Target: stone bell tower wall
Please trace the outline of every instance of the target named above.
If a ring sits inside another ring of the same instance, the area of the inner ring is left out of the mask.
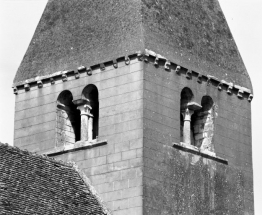
[[[253,197],[253,180],[251,134],[251,109],[250,102],[245,98],[239,98],[236,91],[232,89],[232,94],[227,93],[227,87],[219,90],[217,85],[205,79],[200,82],[198,76],[193,73],[189,74],[182,68],[180,74],[176,73],[176,66],[168,70],[164,70],[164,65],[157,67],[150,61],[144,65],[144,144],[143,156],[144,170],[143,174],[144,194],[144,214],[173,214],[177,213],[194,214],[210,214],[214,213],[237,214],[254,214]],[[194,97],[194,101],[200,104],[203,96],[209,96],[213,99],[215,107],[214,127],[211,142],[215,156],[199,152],[198,147],[196,151],[187,146],[181,147],[180,142],[180,100],[181,90],[186,87],[192,90]],[[222,158],[221,160],[215,158]]]
[[[80,78],[76,79],[75,75],[67,75],[67,81],[63,81],[62,77],[57,79],[54,84],[48,83],[44,83],[42,88],[32,84],[30,86],[30,90],[19,89],[16,98],[15,127],[15,137],[14,141],[15,145],[23,149],[39,153],[46,153],[52,156],[65,161],[74,161],[86,174],[97,191],[110,208],[117,214],[129,213],[130,214],[142,214],[142,149],[143,125],[142,121],[143,117],[143,63],[132,57],[130,62],[118,61],[118,68],[114,68],[113,64],[105,66],[104,71],[99,68],[93,69],[91,77],[85,72],[80,72]],[[98,145],[84,147],[81,145],[73,144],[74,150],[67,150],[66,147],[71,144],[66,142],[63,151],[56,149],[61,149],[61,145],[57,146],[56,136],[57,116],[57,99],[60,93],[64,90],[69,90],[72,94],[74,99],[81,98],[82,89],[89,84],[93,84],[98,88],[99,94],[99,128]]]

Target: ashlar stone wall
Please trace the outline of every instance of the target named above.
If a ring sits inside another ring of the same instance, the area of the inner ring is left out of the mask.
[[[92,75],[88,75],[87,72],[80,73],[80,78],[76,80],[75,76],[67,77],[67,81],[56,80],[55,84],[48,83],[43,85],[43,88],[31,87],[29,91],[19,90],[16,96],[15,127],[15,136],[14,140],[15,146],[39,153],[47,153],[60,147],[61,145],[70,146],[74,138],[70,124],[68,113],[57,109],[57,99],[61,92],[68,90],[72,93],[73,99],[80,99],[82,91],[88,84],[93,84],[98,88],[99,94],[99,122],[98,141],[106,141],[105,145],[97,145],[93,147],[84,148],[74,151],[61,153],[53,157],[67,161],[74,161],[85,173],[103,200],[116,215],[131,214],[142,214],[142,169],[143,125],[143,63],[134,58],[127,65],[125,61],[118,62],[118,69],[111,65],[107,65],[103,71],[99,67],[92,70]],[[61,127],[60,121],[62,123],[62,128],[67,137],[68,141],[60,143],[57,138],[58,133],[56,133]]]

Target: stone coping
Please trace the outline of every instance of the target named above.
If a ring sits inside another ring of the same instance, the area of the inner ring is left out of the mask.
[[[126,65],[129,65],[131,60],[136,59],[143,61],[147,63],[151,63],[155,65],[155,67],[162,67],[169,72],[173,71],[178,75],[184,73],[186,78],[190,80],[193,76],[197,76],[197,81],[200,85],[202,82],[206,82],[208,86],[212,83],[219,91],[225,90],[227,94],[233,94],[234,91],[238,98],[242,99],[246,97],[250,103],[253,99],[253,95],[251,90],[224,80],[220,80],[216,77],[209,75],[204,75],[197,71],[193,71],[169,60],[163,56],[154,52],[146,49],[141,51],[114,59],[112,61],[104,62],[88,67],[81,65],[75,70],[64,71],[60,71],[44,76],[40,76],[23,81],[18,82],[13,84],[13,88],[14,94],[18,94],[18,91],[21,90],[29,91],[31,86],[38,86],[38,88],[42,88],[44,84],[50,83],[53,85],[56,81],[61,80],[64,82],[68,81],[68,77],[75,76],[75,80],[76,79],[80,78],[80,73],[85,73],[89,76],[92,75],[92,71],[98,69],[104,71],[107,66],[113,65],[114,69],[118,68],[118,62],[124,61]]]
[[[181,142],[179,143],[173,143],[173,147],[183,151],[190,152],[190,153],[198,155],[203,157],[206,158],[217,161],[218,162],[228,165],[228,160],[225,159],[217,156],[216,155],[215,153],[207,150],[202,150],[195,146],[191,145]]]
[[[107,140],[94,140],[90,141],[78,141],[74,144],[67,145],[59,147],[57,147],[54,149],[43,153],[49,157],[50,157],[66,153],[80,150],[93,148],[96,147],[107,144]]]

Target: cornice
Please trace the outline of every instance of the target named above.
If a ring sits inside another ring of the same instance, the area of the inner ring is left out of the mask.
[[[220,80],[214,76],[201,74],[200,72],[191,70],[187,68],[182,65],[179,65],[174,62],[172,62],[163,56],[154,52],[150,50],[145,49],[144,51],[139,51],[135,53],[117,58],[110,61],[100,63],[95,65],[89,66],[80,66],[74,70],[60,71],[47,75],[29,79],[19,82],[13,84],[13,88],[14,94],[18,94],[18,91],[22,90],[29,91],[32,86],[38,86],[38,88],[42,88],[45,84],[49,84],[54,85],[58,80],[62,80],[64,82],[68,81],[68,76],[73,76],[77,79],[79,79],[81,73],[85,73],[89,76],[91,76],[93,70],[98,69],[104,71],[107,66],[113,66],[115,69],[118,68],[118,63],[124,61],[126,65],[129,65],[131,60],[135,58],[146,63],[152,63],[155,67],[159,68],[163,67],[165,71],[172,72],[176,73],[178,75],[185,74],[185,78],[192,79],[192,76],[196,76],[198,84],[203,84],[201,83],[206,81],[207,85],[213,84],[220,91],[224,91],[228,94],[234,94],[234,92],[239,99],[247,98],[250,103],[253,99],[253,95],[250,89],[244,87],[225,80]]]

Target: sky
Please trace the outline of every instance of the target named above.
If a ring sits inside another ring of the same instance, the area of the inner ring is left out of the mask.
[[[219,0],[221,6],[230,28],[253,84],[254,96],[252,103],[252,142],[254,177],[255,209],[255,214],[262,214],[262,179],[262,169],[260,165],[262,162],[262,142],[260,136],[261,129],[262,115],[260,110],[262,106],[262,74],[262,68],[260,63],[262,63],[262,0]],[[0,99],[0,142],[13,144],[14,116],[14,110],[15,96],[12,91],[12,85],[13,79],[25,53],[48,0],[0,0]]]

